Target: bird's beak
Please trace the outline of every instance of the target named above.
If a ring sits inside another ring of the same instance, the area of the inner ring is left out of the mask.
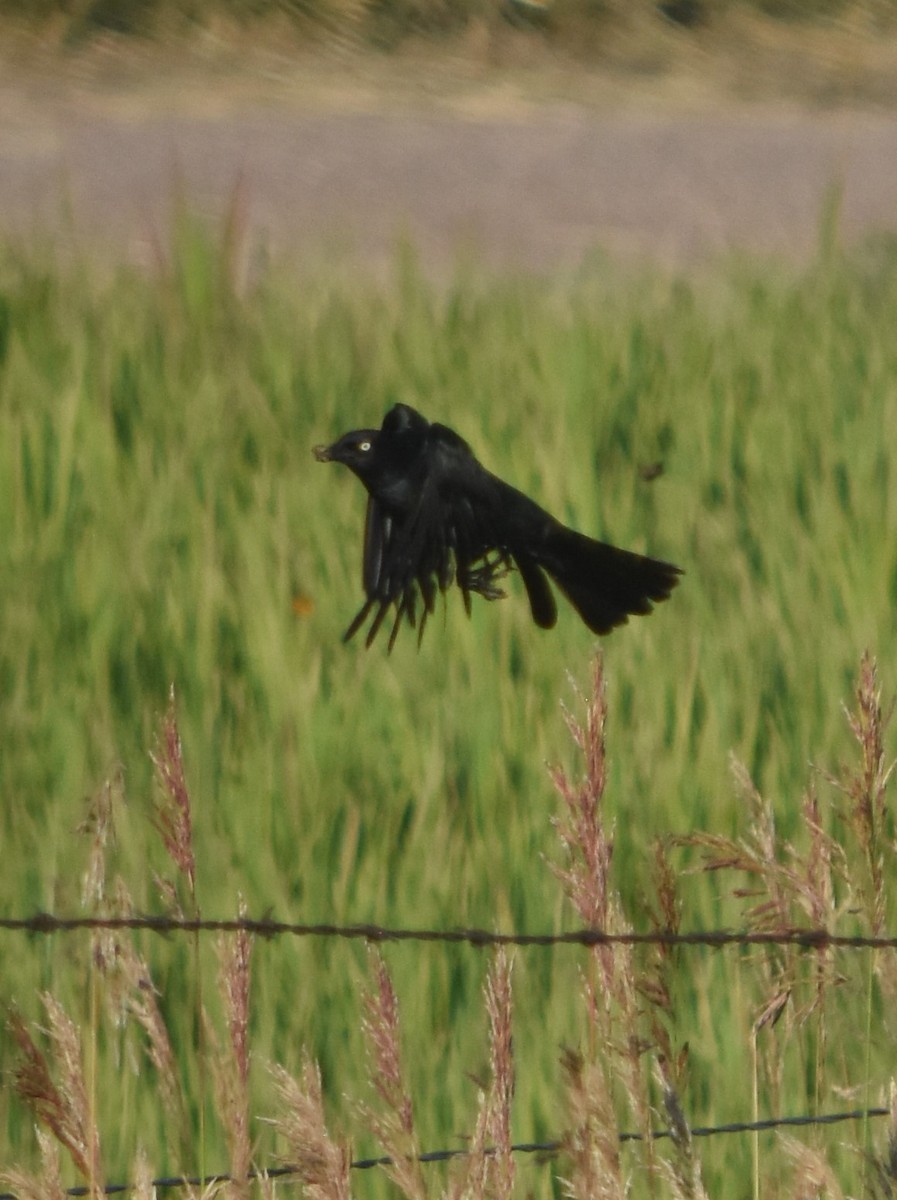
[[[313,455],[318,462],[328,462],[332,460],[331,447],[320,445],[313,448]]]

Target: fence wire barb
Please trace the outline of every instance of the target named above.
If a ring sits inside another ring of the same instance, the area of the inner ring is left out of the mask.
[[[599,945],[643,945],[723,947],[736,946],[791,945],[811,949],[844,948],[897,949],[897,935],[843,935],[816,928],[793,928],[776,931],[739,931],[730,929],[678,932],[667,930],[609,933],[599,929],[584,928],[556,934],[531,934],[468,928],[441,930],[413,928],[392,928],[371,924],[294,923],[266,918],[181,918],[140,914],[125,916],[62,916],[40,912],[28,917],[0,917],[0,931],[20,931],[36,936],[85,930],[145,930],[163,935],[178,933],[249,933],[265,939],[281,936],[338,938],[379,943],[407,941],[469,944],[475,947],[576,945],[589,947]]]
[[[707,1137],[722,1134],[769,1131],[789,1127],[819,1126],[889,1115],[889,1108],[877,1107],[812,1116],[804,1114],[708,1127],[694,1127],[690,1130],[692,1137]],[[226,1172],[203,1175],[162,1176],[152,1180],[151,1185],[154,1189],[167,1188],[201,1188],[234,1182],[233,1176]],[[512,1143],[511,1152],[539,1155],[547,1159],[555,1156],[564,1149],[564,1141]],[[288,1164],[267,1169],[252,1169],[247,1174],[247,1180],[288,1178],[301,1172],[300,1166]],[[417,1156],[416,1161],[423,1164],[444,1162],[467,1156],[470,1152],[462,1148],[427,1151]],[[352,1160],[350,1167],[355,1170],[366,1170],[393,1165],[394,1161],[390,1155]],[[100,1189],[107,1196],[118,1195],[133,1189],[133,1183],[112,1183]],[[92,1189],[84,1184],[65,1189],[63,1195],[74,1198],[92,1195]],[[618,1136],[621,1143],[645,1140],[642,1133],[621,1131]],[[671,1128],[651,1131],[651,1140],[669,1139],[675,1136]],[[20,1200],[16,1192],[1,1192],[0,1200]],[[496,1153],[495,1147],[486,1147],[482,1152],[489,1157]]]

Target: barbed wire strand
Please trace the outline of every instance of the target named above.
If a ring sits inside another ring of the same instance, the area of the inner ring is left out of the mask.
[[[818,1115],[798,1115],[703,1127],[694,1127],[690,1130],[692,1137],[708,1137],[717,1135],[769,1131],[781,1128],[829,1125],[889,1115],[889,1108],[876,1107]],[[205,1188],[212,1185],[234,1182],[233,1176],[226,1172],[204,1175],[159,1177],[152,1180],[152,1188]],[[511,1152],[538,1155],[548,1159],[563,1151],[564,1142],[512,1143]],[[264,1170],[254,1169],[248,1172],[247,1180],[286,1178],[301,1173],[301,1167],[294,1165],[285,1165]],[[467,1156],[472,1152],[461,1148],[425,1152],[415,1157],[420,1164],[444,1162]],[[388,1155],[351,1161],[350,1167],[355,1170],[366,1170],[393,1165],[395,1160]],[[102,1193],[111,1196],[133,1190],[133,1183],[115,1183],[104,1186]],[[65,1189],[63,1195],[74,1198],[91,1195],[91,1189],[84,1184]],[[643,1141],[643,1133],[623,1131],[618,1134],[620,1143]],[[650,1133],[651,1140],[661,1140],[676,1137],[672,1129],[660,1129]],[[1,1192],[0,1200],[19,1200],[16,1192]],[[496,1153],[495,1147],[485,1147],[482,1153],[490,1157]]]
[[[643,945],[724,947],[733,946],[792,945],[811,949],[842,948],[897,949],[897,935],[837,935],[823,929],[793,928],[775,931],[741,931],[729,929],[679,932],[664,930],[610,933],[597,929],[583,928],[562,933],[531,934],[468,928],[443,930],[412,928],[392,928],[371,924],[300,923],[250,917],[217,919],[145,915],[65,917],[43,912],[27,917],[0,917],[0,931],[21,932],[37,936],[87,930],[144,930],[164,935],[179,933],[248,933],[264,938],[283,936],[352,939],[379,943],[407,941],[451,943],[467,943],[475,947],[581,945]]]

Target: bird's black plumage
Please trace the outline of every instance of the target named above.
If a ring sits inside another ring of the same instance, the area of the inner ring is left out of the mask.
[[[557,610],[548,575],[594,633],[605,634],[634,615],[652,612],[652,603],[667,599],[682,573],[677,566],[613,547],[566,528],[532,500],[482,467],[463,438],[446,426],[430,422],[408,405],[396,404],[386,415],[380,428],[350,431],[329,447],[315,447],[317,460],[341,462],[357,475],[368,492],[363,558],[363,585],[367,598],[344,636],[347,641],[372,617],[365,643],[370,646],[391,608],[395,609],[389,641],[390,650],[404,619],[421,634],[438,594],[457,582],[469,613],[472,592],[493,600],[505,595],[498,582],[515,566],[522,576],[535,623],[545,629],[555,626]]]

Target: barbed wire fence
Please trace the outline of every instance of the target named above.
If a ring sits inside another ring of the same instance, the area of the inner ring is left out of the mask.
[[[692,1137],[704,1138],[716,1135],[759,1132],[811,1126],[823,1126],[887,1116],[891,1112],[885,1106],[825,1114],[785,1116],[749,1122],[735,1122],[717,1126],[691,1127],[689,1131]],[[236,1182],[229,1172],[219,1172],[202,1175],[159,1176],[151,1180],[152,1188],[204,1188]],[[513,1143],[510,1148],[514,1154],[533,1154],[547,1161],[564,1150],[563,1141],[548,1141],[539,1143]],[[264,1170],[252,1169],[246,1175],[247,1181],[287,1179],[300,1173],[299,1166],[283,1165]],[[468,1156],[468,1151],[457,1148],[425,1152],[416,1156],[415,1161],[424,1165],[450,1161]],[[354,1160],[349,1164],[351,1169],[359,1171],[394,1165],[394,1160],[388,1155]],[[105,1185],[100,1191],[106,1195],[117,1195],[133,1190],[133,1184],[128,1181]],[[94,1194],[87,1185],[77,1185],[64,1190],[64,1196],[82,1197]],[[620,1143],[645,1141],[645,1134],[622,1130],[618,1135]],[[650,1134],[652,1141],[675,1138],[676,1134],[673,1129],[659,1129]],[[15,1192],[0,1192],[0,1200],[20,1200]],[[487,1147],[481,1152],[489,1157],[495,1153],[495,1148]]]
[[[897,935],[836,935],[825,929],[800,927],[770,932],[727,929],[675,931],[666,930],[609,932],[586,927],[557,933],[528,933],[471,928],[441,929],[390,927],[366,923],[308,923],[249,917],[211,918],[140,914],[109,916],[64,916],[40,911],[27,917],[0,917],[0,932],[19,932],[36,937],[85,931],[145,931],[164,936],[179,934],[247,934],[266,939],[282,937],[362,940],[372,944],[420,942],[469,945],[481,949],[500,947],[617,946],[701,947],[715,950],[729,947],[790,946],[811,950],[830,949],[897,949]],[[797,1114],[709,1126],[691,1126],[688,1133],[697,1138],[824,1126],[891,1116],[889,1107],[871,1107],[819,1114]],[[204,1188],[236,1182],[227,1171],[208,1174],[160,1176],[150,1181],[153,1189]],[[514,1143],[509,1149],[516,1155],[534,1155],[547,1162],[565,1150],[563,1140]],[[468,1156],[471,1152],[463,1148],[443,1148],[420,1153],[415,1160],[423,1165],[447,1162]],[[301,1168],[286,1164],[248,1171],[246,1180],[287,1179],[300,1173]],[[664,1128],[649,1132],[619,1131],[620,1144],[650,1140],[676,1139],[677,1130]],[[362,1171],[394,1165],[389,1155],[352,1160],[351,1170]],[[112,1197],[133,1190],[131,1182],[105,1184],[101,1192]],[[63,1195],[75,1198],[93,1194],[87,1185],[66,1188]],[[18,1200],[16,1192],[0,1192],[0,1200]],[[495,1148],[487,1147],[479,1153],[492,1156]]]
[[[362,923],[343,924],[286,922],[267,918],[192,918],[147,915],[62,917],[44,912],[21,918],[0,918],[0,931],[18,931],[39,936],[88,930],[143,930],[165,935],[176,933],[246,933],[266,939],[282,936],[336,938],[376,943],[405,942],[467,943],[474,947],[599,946],[701,946],[710,948],[762,946],[793,946],[810,949],[897,949],[897,935],[854,935],[834,934],[824,929],[798,927],[774,931],[741,931],[723,928],[712,930],[678,932],[659,930],[644,932],[629,931],[610,933],[596,929],[583,928],[559,933],[528,933],[492,931],[479,928],[438,929],[391,927]]]

